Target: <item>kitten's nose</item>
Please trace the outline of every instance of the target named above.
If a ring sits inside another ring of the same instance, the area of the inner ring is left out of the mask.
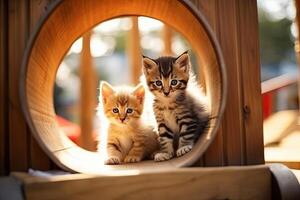
[[[124,117],[119,119],[122,121],[123,123],[126,117]]]
[[[170,92],[170,91],[165,92],[167,91],[165,91],[163,92],[165,96],[168,96]]]

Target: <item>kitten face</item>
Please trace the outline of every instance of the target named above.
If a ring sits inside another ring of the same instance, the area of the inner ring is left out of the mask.
[[[119,125],[132,125],[136,123],[139,119],[143,111],[143,105],[145,93],[145,89],[142,85],[138,85],[135,89],[123,88],[114,88],[106,82],[102,82],[100,87],[101,93],[101,99],[105,115],[110,122],[111,123]]]
[[[161,57],[157,59],[153,59],[146,57],[143,58],[143,72],[146,78],[147,84],[150,90],[156,97],[161,98],[171,98],[181,93],[186,89],[189,77],[190,63],[189,56],[187,52],[185,52],[178,57]]]

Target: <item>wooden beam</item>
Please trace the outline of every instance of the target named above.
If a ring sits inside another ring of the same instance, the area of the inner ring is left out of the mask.
[[[261,83],[261,93],[264,94],[268,93],[273,92],[287,86],[289,86],[298,82],[299,77],[298,74],[291,73],[287,73],[282,75],[281,75],[271,79],[265,81]]]
[[[131,81],[133,84],[137,84],[139,82],[139,78],[141,74],[141,67],[142,59],[141,61],[142,55],[140,44],[140,37],[138,23],[138,17],[131,17],[132,27],[130,31],[129,30],[128,46],[128,50],[129,64],[131,71]]]
[[[87,32],[83,37],[82,51],[81,53],[80,76],[81,83],[80,92],[80,124],[81,128],[80,141],[80,145],[84,148],[88,150],[95,150],[93,135],[93,124],[95,112],[96,104],[96,94],[97,88],[96,84],[97,80],[92,58],[90,50],[91,32]]]
[[[29,156],[28,152],[29,142],[29,136],[27,130],[27,126],[22,113],[20,102],[22,101],[19,96],[19,82],[21,63],[24,51],[28,37],[29,33],[28,10],[28,1],[10,0],[12,1],[8,1],[9,11],[8,36],[8,47],[9,45],[8,54],[8,66],[9,64],[8,72],[9,76],[8,77],[9,103],[8,107],[9,111],[9,163],[11,171],[27,171],[29,164]]]
[[[242,147],[245,152],[245,164],[264,164],[263,125],[262,104],[260,71],[259,38],[258,12],[257,7],[257,2],[250,0],[238,0],[237,5],[239,9],[237,17],[238,21],[239,49],[237,53],[240,59],[238,65],[241,71],[241,75],[242,99],[242,105],[241,109],[243,114],[243,119],[244,133],[241,138],[244,145]]]
[[[159,172],[149,172],[139,173],[139,171],[115,171],[113,176],[96,176],[80,174],[51,177],[44,178],[40,177],[32,177],[25,174],[13,174],[23,182],[25,195],[26,199],[31,200],[40,199],[41,195],[45,199],[100,199],[130,199],[192,199],[251,199],[264,200],[271,199],[271,175],[268,166],[254,166],[252,167],[236,167],[214,168],[194,168],[170,169]]]
[[[7,1],[1,1],[0,4],[0,176],[3,175],[7,175],[8,171],[8,156],[9,152],[7,151],[8,137],[8,119],[7,121],[8,115],[7,102],[8,96],[7,91],[7,81],[8,83],[7,74],[8,67],[7,64],[7,9],[8,9],[7,5]]]
[[[164,44],[164,46],[163,55],[167,56],[171,56],[173,55],[172,48],[172,37],[173,35],[171,27],[170,27],[166,24],[164,24],[162,31],[162,36]]]
[[[205,155],[205,165],[236,165],[264,163],[263,152],[262,117],[261,104],[260,77],[260,71],[258,37],[258,29],[257,8],[256,1],[248,0],[239,0],[217,1],[193,0],[194,4],[205,14],[218,39],[221,46],[224,57],[227,70],[228,82],[228,100],[225,111],[221,128],[214,143],[212,144]]]
[[[280,111],[273,114],[271,116],[264,120],[264,125],[263,129],[264,135],[264,144],[265,146],[269,145],[273,145],[277,143],[280,143],[283,138],[292,133],[292,131],[298,128],[297,125],[298,112],[295,110],[283,110],[285,111]]]

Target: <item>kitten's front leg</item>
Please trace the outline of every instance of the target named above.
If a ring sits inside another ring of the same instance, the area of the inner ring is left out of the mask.
[[[133,144],[133,146],[126,157],[125,156],[124,162],[126,163],[130,163],[139,162],[143,159],[145,151],[145,145],[144,143],[135,141]]]
[[[117,143],[109,142],[107,145],[107,151],[108,157],[105,161],[105,164],[112,165],[116,164],[120,164],[122,160],[122,154],[119,149],[120,149],[119,144]]]
[[[197,124],[193,119],[189,118],[185,119],[183,119],[178,121],[178,126],[179,124],[180,130],[179,139],[178,148],[176,152],[177,157],[181,156],[189,152],[193,148],[195,140],[197,133],[197,129],[198,125]]]
[[[173,156],[174,158],[174,152],[173,143],[174,135],[172,131],[163,123],[160,123],[158,127],[159,135],[160,150],[159,152],[155,154],[154,159],[156,161],[163,161],[171,159]]]

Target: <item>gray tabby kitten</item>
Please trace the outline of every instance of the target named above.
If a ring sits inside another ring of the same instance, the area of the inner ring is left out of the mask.
[[[209,115],[208,107],[204,96],[201,96],[201,90],[198,86],[191,72],[191,66],[188,52],[185,52],[177,57],[161,57],[157,59],[152,59],[143,55],[143,72],[149,89],[154,96],[153,108],[158,126],[160,147],[160,151],[155,156],[155,161],[163,161],[168,160],[175,156],[175,149],[177,157],[184,155],[191,150],[195,142],[206,128],[208,123]]]

